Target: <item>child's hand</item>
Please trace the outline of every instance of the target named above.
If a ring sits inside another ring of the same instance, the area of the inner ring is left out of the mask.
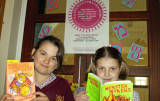
[[[89,97],[90,96],[86,95],[87,91],[82,91],[78,93],[75,95],[75,101],[89,101]]]
[[[2,96],[0,100],[1,101],[14,101],[13,97],[9,94],[6,94]],[[6,98],[11,98],[9,99]]]
[[[51,101],[49,99],[44,93],[40,92],[35,92],[34,95],[40,95],[32,100],[33,101]]]

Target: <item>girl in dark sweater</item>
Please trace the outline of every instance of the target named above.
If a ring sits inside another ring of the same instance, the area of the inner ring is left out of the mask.
[[[35,68],[35,78],[36,92],[33,94],[37,96],[31,101],[74,101],[74,99],[69,83],[65,79],[55,76],[53,73],[56,69],[61,67],[64,53],[64,47],[61,41],[55,37],[51,36],[47,36],[40,40],[32,51],[32,57],[31,57],[33,60]],[[11,97],[11,95],[7,94],[3,96],[2,95],[1,101],[5,101],[7,97]],[[12,98],[11,101],[13,100]]]

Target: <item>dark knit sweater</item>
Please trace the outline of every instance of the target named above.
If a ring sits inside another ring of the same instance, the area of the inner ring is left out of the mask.
[[[55,77],[57,78],[54,80],[49,84],[48,85],[41,89],[38,87],[36,87],[36,91],[39,91],[47,95],[50,100],[51,101],[75,101],[73,95],[72,90],[71,92],[70,86],[67,80],[64,79],[59,77]]]

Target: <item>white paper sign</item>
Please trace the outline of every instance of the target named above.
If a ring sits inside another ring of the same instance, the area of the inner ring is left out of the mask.
[[[82,54],[87,54],[91,53],[91,54],[95,53],[95,50],[103,46],[108,46],[109,44],[109,0],[67,0],[66,16],[65,27],[65,40],[64,38],[65,53]]]

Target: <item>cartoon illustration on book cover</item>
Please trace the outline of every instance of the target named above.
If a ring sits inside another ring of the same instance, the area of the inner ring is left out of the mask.
[[[25,96],[29,95],[32,88],[32,87],[31,83],[32,85],[34,78],[33,80],[33,75],[30,73],[24,73],[21,71],[18,72],[20,73],[9,75],[8,78],[10,79],[7,79],[11,81],[9,81],[10,85],[9,84],[10,87],[9,92],[13,94],[14,95],[18,95]]]
[[[125,96],[119,95],[121,96],[115,96],[114,94],[110,94],[108,98],[106,97],[103,98],[103,101],[130,101],[130,98],[128,98],[124,95]]]

